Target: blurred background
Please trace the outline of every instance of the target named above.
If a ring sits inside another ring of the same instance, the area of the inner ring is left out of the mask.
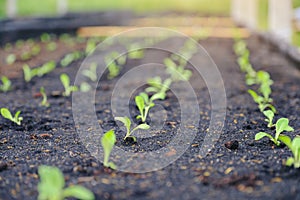
[[[44,17],[48,17],[61,16],[67,13],[79,13],[113,11],[130,11],[136,15],[146,15],[160,13],[186,14],[200,16],[208,16],[229,17],[233,17],[234,21],[249,28],[255,29],[261,31],[266,31],[270,30],[270,2],[276,2],[280,10],[281,5],[280,4],[283,0],[252,0],[255,4],[255,10],[251,10],[247,5],[248,0],[243,1],[239,0],[142,0],[72,0],[45,0],[41,1],[35,0],[0,0],[0,20],[4,20],[8,18],[21,18]],[[300,0],[284,0],[291,3],[290,16],[291,20],[289,37],[288,40],[293,44],[300,47]],[[278,30],[283,28],[278,25]],[[277,12],[277,15],[285,14]],[[251,19],[243,19],[243,15],[247,18]],[[275,32],[274,27],[271,31]],[[254,24],[253,26],[253,20],[255,20]]]

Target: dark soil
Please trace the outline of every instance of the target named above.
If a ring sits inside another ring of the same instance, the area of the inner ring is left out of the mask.
[[[79,139],[74,122],[72,112],[72,97],[50,96],[51,92],[64,90],[59,80],[59,75],[64,72],[70,75],[73,80],[82,61],[77,61],[65,68],[58,67],[55,71],[42,78],[35,78],[30,84],[25,84],[21,74],[13,76],[14,90],[0,96],[0,107],[7,107],[14,112],[21,109],[24,120],[20,127],[0,117],[0,199],[36,199],[38,194],[37,189],[38,177],[37,170],[40,165],[58,166],[64,173],[67,185],[74,184],[81,184],[92,190],[98,199],[257,199],[300,199],[300,170],[283,166],[283,161],[292,154],[286,147],[276,147],[267,140],[254,141],[254,135],[260,131],[268,131],[262,115],[248,94],[243,75],[235,61],[236,57],[232,50],[233,40],[209,38],[200,42],[216,63],[222,75],[226,90],[227,98],[227,110],[225,126],[221,135],[209,154],[203,158],[199,156],[199,151],[208,127],[210,118],[210,97],[203,80],[197,75],[192,77],[191,82],[195,90],[199,103],[200,111],[199,115],[200,121],[195,139],[185,153],[176,161],[163,169],[153,172],[138,174],[115,171],[103,167],[102,163],[92,156]],[[270,45],[257,37],[253,36],[247,40],[251,53],[251,60],[256,70],[263,69],[270,73],[274,81],[272,97],[278,112],[276,119],[280,117],[289,117],[291,126],[296,130],[290,136],[300,135],[299,108],[300,92],[300,72],[296,69],[295,64],[291,62]],[[96,95],[95,109],[100,125],[104,130],[115,129],[117,134],[117,145],[129,151],[153,151],[165,146],[171,140],[180,125],[178,98],[170,91],[166,100],[157,103],[166,110],[167,116],[166,122],[161,131],[150,138],[138,138],[137,143],[123,142],[124,132],[115,123],[110,106],[111,94],[118,78],[111,80],[104,78],[100,80]],[[45,86],[51,106],[47,108],[38,106],[41,99],[35,97],[41,86]],[[144,61],[136,60],[129,60],[121,74]],[[132,100],[129,107],[133,118],[137,113]],[[168,56],[160,53],[155,55],[149,51],[153,59],[159,59]],[[63,56],[63,51],[58,51],[55,60]],[[5,70],[11,71],[7,68],[1,68],[1,74],[8,74]],[[166,40],[165,45],[170,45],[174,42]],[[155,123],[155,119],[150,119],[149,123]],[[80,45],[76,44],[74,48],[80,49]]]

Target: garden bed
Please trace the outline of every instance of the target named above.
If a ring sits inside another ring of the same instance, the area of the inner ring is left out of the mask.
[[[284,160],[292,154],[285,146],[278,147],[266,140],[254,141],[255,134],[260,131],[268,131],[264,118],[247,92],[248,87],[244,84],[244,76],[240,71],[236,62],[237,58],[232,49],[234,41],[230,39],[207,38],[199,42],[208,52],[220,70],[225,85],[227,100],[226,119],[222,133],[207,156],[199,157],[200,149],[209,127],[211,110],[211,100],[205,82],[195,71],[190,81],[199,103],[199,127],[188,127],[197,133],[187,150],[179,159],[162,169],[151,172],[138,174],[116,171],[105,167],[86,149],[77,133],[72,111],[72,98],[60,95],[64,89],[59,79],[61,73],[67,73],[73,83],[83,58],[73,62],[65,68],[58,63],[68,51],[84,50],[86,39],[79,43],[76,38],[69,48],[58,41],[58,48],[52,56],[46,52],[41,54],[46,56],[48,60],[55,60],[58,64],[55,70],[41,78],[36,78],[25,84],[21,70],[11,75],[12,68],[6,65],[0,72],[12,78],[13,86],[12,90],[0,96],[0,107],[6,107],[15,112],[20,109],[23,119],[21,127],[3,118],[0,118],[0,198],[5,199],[37,199],[38,169],[39,165],[49,165],[58,167],[64,174],[67,185],[78,184],[85,186],[93,192],[97,199],[245,199],[253,198],[258,199],[274,198],[279,199],[287,198],[299,199],[300,190],[299,183],[300,170],[284,166]],[[169,90],[166,100],[157,102],[159,107],[150,111],[149,125],[154,124],[162,107],[165,111],[166,120],[161,130],[149,138],[137,137],[137,143],[123,142],[124,132],[115,121],[112,114],[111,97],[119,78],[135,66],[154,61],[161,61],[170,55],[166,52],[157,52],[147,49],[144,59],[129,59],[123,68],[119,77],[109,80],[105,77],[101,78],[97,88],[95,110],[99,124],[104,130],[115,129],[117,137],[116,145],[130,152],[154,151],[167,145],[176,134],[181,122],[179,99]],[[255,36],[251,36],[247,41],[251,53],[250,60],[256,70],[262,69],[268,71],[274,81],[272,97],[278,112],[277,117],[289,117],[291,126],[296,130],[289,135],[300,135],[299,108],[300,73],[296,68],[295,64],[279,53],[277,49]],[[48,95],[50,107],[38,106],[41,100],[39,92],[43,85]],[[132,94],[129,106],[131,111],[132,119],[137,113]],[[172,46],[175,42],[173,38],[162,41],[163,46]],[[31,63],[35,67],[41,65],[45,60]],[[18,55],[18,48],[12,47],[11,51]],[[17,66],[22,66],[25,62],[21,61]],[[134,79],[129,84],[135,85]],[[144,88],[139,88],[134,95]]]

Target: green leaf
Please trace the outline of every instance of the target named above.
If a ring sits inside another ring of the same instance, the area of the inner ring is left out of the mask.
[[[166,98],[166,94],[162,92],[158,92],[160,93],[157,93],[153,95],[152,95],[150,99],[152,100],[150,101],[158,100],[156,99],[164,100]]]
[[[105,167],[109,167],[109,157],[116,141],[116,137],[114,131],[115,130],[109,130],[109,131],[105,133],[101,139],[101,143],[104,151],[104,161],[103,163]]]
[[[285,144],[288,148],[292,150],[292,143],[290,137],[285,135],[279,135],[278,139]]]
[[[166,58],[165,60],[164,58],[164,65],[165,63],[166,67],[171,68],[176,68],[177,67],[176,63],[171,60],[170,58]]]
[[[264,111],[263,114],[268,118],[266,119],[264,120],[268,122],[268,127],[272,127],[273,125],[274,112],[271,110],[266,110],[268,111]]]
[[[64,198],[69,197],[74,197],[78,199],[85,200],[94,200],[95,198],[94,194],[89,190],[84,187],[77,185],[73,185],[75,186],[70,186],[63,191],[63,194]]]
[[[290,157],[289,157],[286,162],[286,164],[285,162],[286,166],[292,166],[294,163],[294,158]]]
[[[285,118],[279,118],[281,119],[277,120],[275,127],[276,127],[276,135],[277,135],[281,134],[284,130],[285,131],[291,132],[289,131],[294,131],[294,130],[291,126],[287,125],[289,124],[289,119]]]
[[[264,132],[260,132],[255,135],[255,140],[259,140],[263,138],[263,137],[267,137],[271,139],[274,139],[273,136],[272,136],[269,134]]]
[[[130,132],[131,122],[129,118],[125,116],[126,117],[115,117],[115,120],[119,121],[123,123],[127,130],[127,134],[128,133]]]
[[[70,80],[68,75],[64,73],[60,75],[60,79],[64,87],[64,88],[68,88],[70,84]]]
[[[138,125],[135,129],[138,130],[136,129],[141,129],[146,130],[150,128],[150,126],[146,124],[142,124]]]
[[[149,98],[148,94],[144,93],[146,92],[143,92],[139,93],[139,95],[140,96],[144,99],[144,103],[147,104],[149,104]]]
[[[62,191],[65,184],[64,178],[62,173],[59,169],[55,167],[41,165],[38,169],[38,173],[40,178],[40,182],[38,184],[38,188],[39,194],[38,198],[39,200],[58,199],[62,199]]]
[[[10,120],[13,121],[13,118],[11,112],[6,108],[1,108],[1,115],[5,118]]]
[[[135,98],[135,102],[138,108],[141,115],[142,117],[144,115],[144,111],[145,105],[144,98],[140,96],[136,96]]]

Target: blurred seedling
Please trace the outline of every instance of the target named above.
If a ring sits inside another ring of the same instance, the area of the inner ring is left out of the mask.
[[[112,162],[109,162],[109,158],[116,141],[116,137],[114,131],[115,130],[110,130],[104,134],[101,139],[101,143],[104,151],[104,159],[103,164],[105,167],[109,167],[115,170],[116,169],[117,169],[116,165]]]
[[[5,76],[2,76],[1,78],[2,84],[0,84],[0,91],[2,92],[6,92],[10,90],[12,85],[12,84],[9,78]]]
[[[56,167],[41,165],[38,169],[38,173],[40,180],[37,187],[39,193],[38,196],[38,200],[64,200],[65,198],[72,197],[79,199],[86,200],[91,200],[96,199],[94,195],[91,191],[84,187],[79,185],[73,185],[65,188],[65,180],[63,174],[60,170],[60,169]]]
[[[76,86],[70,85],[70,79],[68,75],[64,73],[60,75],[60,79],[62,84],[63,84],[65,91],[63,92],[63,96],[70,96],[72,92],[78,91],[78,87]]]

